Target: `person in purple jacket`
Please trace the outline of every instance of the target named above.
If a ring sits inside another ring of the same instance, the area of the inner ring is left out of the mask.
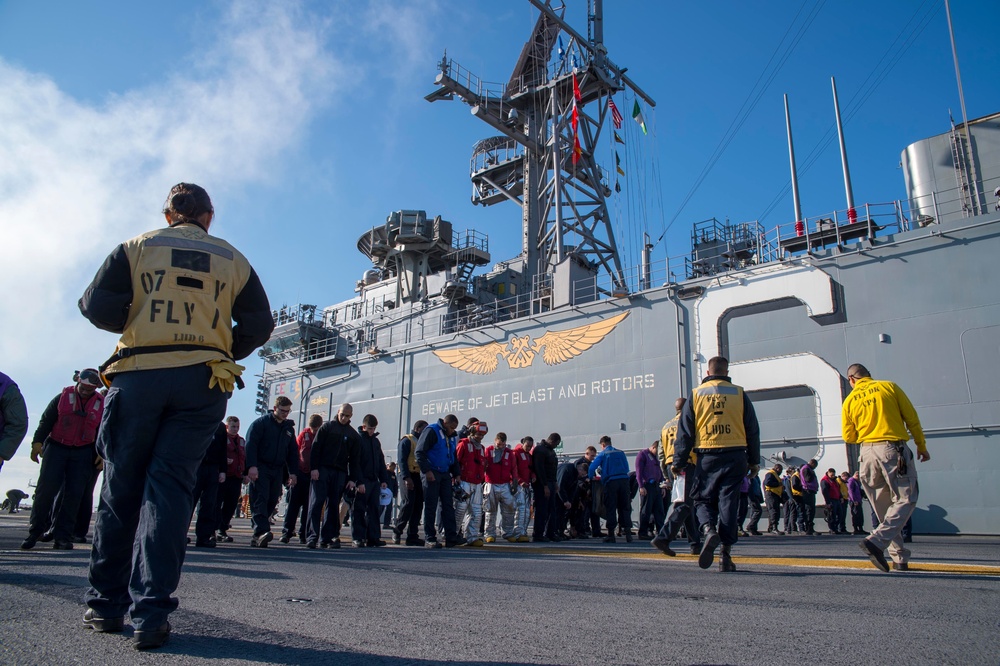
[[[863,490],[860,482],[859,473],[856,471],[852,477],[847,471],[841,473],[841,477],[846,483],[848,490],[848,495],[847,499],[851,515],[854,535],[868,535],[868,532],[864,530],[864,512],[862,506]]]
[[[811,459],[804,465],[800,469],[799,473],[803,490],[802,503],[805,515],[799,520],[804,524],[806,535],[816,535],[814,525],[816,506],[816,497],[819,490],[819,481],[814,471],[818,464],[815,459]]]
[[[639,486],[640,502],[638,537],[642,539],[648,539],[650,525],[654,536],[659,532],[665,519],[664,499],[662,490],[660,486],[664,479],[664,475],[657,458],[657,449],[659,445],[659,440],[652,443],[649,447],[640,451],[635,460],[635,466],[636,478]]]

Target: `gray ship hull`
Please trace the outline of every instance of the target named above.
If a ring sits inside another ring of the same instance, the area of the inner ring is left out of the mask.
[[[991,276],[993,259],[1000,254],[1000,219],[996,214],[962,219],[792,259],[609,299],[393,347],[391,327],[382,331],[377,354],[360,354],[351,361],[276,382],[270,390],[294,398],[303,417],[316,411],[330,417],[341,402],[352,402],[356,414],[377,414],[385,448],[392,456],[398,436],[419,418],[432,421],[448,413],[487,420],[492,432],[505,431],[511,439],[561,432],[566,455],[575,455],[606,433],[632,454],[659,438],[661,426],[670,418],[673,400],[699,382],[706,359],[720,353],[730,357],[732,379],[749,390],[761,421],[764,462],[819,460],[820,470],[853,468],[857,454],[840,439],[840,406],[849,389],[843,377],[849,363],[862,361],[877,377],[895,380],[907,391],[921,418],[933,460],[919,466],[921,492],[913,527],[919,532],[999,534],[1000,517],[984,508],[999,505],[995,477],[1000,466],[1000,449],[994,444],[1000,422],[1000,389],[992,376],[1000,365],[1000,302]],[[625,316],[597,343],[573,358],[549,365],[544,357],[545,346],[527,362],[506,351],[494,356],[496,370],[476,374],[453,367],[434,352],[474,348],[529,337],[531,346],[545,335]]]

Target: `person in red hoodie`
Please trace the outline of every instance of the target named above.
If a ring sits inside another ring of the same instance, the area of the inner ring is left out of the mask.
[[[239,435],[240,421],[238,417],[232,415],[226,418],[227,438],[227,459],[226,479],[220,489],[219,496],[220,509],[217,542],[232,542],[233,538],[227,534],[231,527],[231,522],[240,499],[243,484],[247,483],[245,441],[243,437]]]
[[[287,544],[295,534],[295,525],[300,513],[299,543],[306,543],[306,525],[310,483],[310,458],[313,440],[316,433],[323,423],[323,417],[319,414],[313,414],[309,418],[307,427],[302,430],[296,439],[299,455],[299,470],[288,470],[297,475],[297,483],[289,491],[289,498],[281,536],[279,542]]]
[[[498,510],[501,516],[501,535],[507,542],[516,542],[515,525],[515,507],[514,492],[517,487],[517,466],[515,453],[507,447],[507,435],[500,431],[495,438],[494,444],[486,448],[485,453],[486,458],[484,495],[486,504],[485,537],[486,543],[496,542],[496,521]]]
[[[530,521],[532,501],[532,484],[534,480],[533,469],[532,450],[535,442],[532,437],[526,436],[514,448],[517,481],[518,485],[517,491],[514,496],[516,517],[515,518],[514,535],[519,543],[531,542],[527,532]]]
[[[487,424],[481,420],[469,426],[468,436],[460,440],[457,446],[456,455],[460,469],[460,487],[462,492],[456,492],[455,511],[456,523],[465,539],[466,545],[480,547],[484,544],[479,528],[482,515],[483,497],[483,485],[485,478],[486,457],[482,441],[488,430]]]

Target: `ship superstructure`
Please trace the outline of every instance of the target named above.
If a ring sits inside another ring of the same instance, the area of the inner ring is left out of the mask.
[[[601,2],[592,2],[586,37],[575,31],[549,3],[531,0],[539,16],[506,85],[489,86],[452,60],[442,59],[430,101],[460,99],[497,134],[476,144],[471,160],[473,204],[519,206],[521,213],[522,253],[494,263],[486,236],[420,210],[398,209],[359,237],[358,248],[373,264],[355,286],[355,296],[330,306],[301,305],[275,311],[276,331],[261,353],[265,365],[259,392],[261,409],[278,393],[293,397],[300,425],[313,411],[329,417],[343,401],[378,416],[386,453],[417,419],[433,420],[449,413],[482,418],[512,438],[561,432],[567,456],[608,434],[624,450],[635,452],[657,439],[674,400],[699,382],[707,359],[719,353],[730,357],[733,380],[746,388],[756,405],[765,441],[763,462],[819,460],[821,468],[855,469],[857,453],[840,438],[840,405],[849,388],[843,373],[855,361],[904,386],[920,413],[934,460],[921,470],[921,498],[915,520],[917,531],[1000,533],[995,488],[1000,452],[993,444],[1000,426],[1000,393],[993,379],[1000,366],[1000,302],[992,265],[1000,248],[1000,212],[986,194],[1000,186],[1000,120],[994,115],[911,145],[903,154],[908,200],[864,204],[773,226],[705,220],[692,225],[691,251],[680,257],[625,266],[615,239],[608,200],[614,189],[598,140],[612,122],[610,101],[617,95],[651,108],[653,101],[609,58],[603,43]]]

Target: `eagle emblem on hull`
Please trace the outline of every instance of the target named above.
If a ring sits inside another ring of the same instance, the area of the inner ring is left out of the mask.
[[[557,365],[578,356],[600,342],[622,321],[628,316],[629,312],[624,313],[598,322],[560,331],[548,331],[533,341],[530,335],[512,337],[507,343],[495,342],[446,350],[434,350],[434,354],[444,362],[459,370],[473,374],[487,375],[496,372],[501,356],[513,370],[531,366],[536,355],[540,354],[547,365]]]

